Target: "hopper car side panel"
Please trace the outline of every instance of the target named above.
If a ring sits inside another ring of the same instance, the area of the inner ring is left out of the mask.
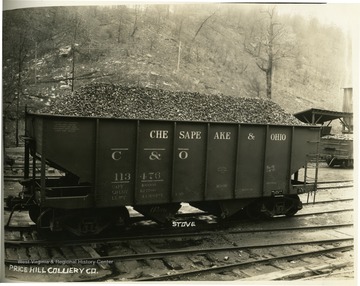
[[[207,179],[205,193],[205,200],[221,200],[234,198],[235,176],[235,167],[237,150],[237,125],[227,124],[208,124],[208,142],[206,168],[207,173],[206,175]]]
[[[293,174],[301,168],[305,166],[310,160],[314,160],[317,155],[319,151],[318,146],[320,138],[319,128],[315,127],[308,127],[306,128],[296,128],[293,136],[292,145],[292,152],[291,173]]]
[[[39,183],[41,187],[40,192],[36,192],[36,196],[42,207],[63,208],[68,209],[87,208],[95,206],[93,180],[95,172],[94,164],[95,144],[95,134],[94,121],[81,118],[57,117],[34,117],[32,122],[28,126],[30,134],[33,134],[35,141],[31,143],[35,146],[35,151],[41,158],[41,179]],[[79,180],[72,183],[65,183],[60,180],[46,179],[45,172],[45,163],[49,164],[72,173],[79,177]]]
[[[265,150],[266,126],[246,125],[240,125],[239,132],[237,159],[237,181],[235,193],[236,198],[244,198],[261,197],[263,188]]]
[[[306,127],[250,124],[185,122],[65,117],[57,116],[27,115],[34,119],[28,125],[28,135],[36,139],[36,151],[49,162],[58,165],[79,177],[79,182],[88,183],[92,188],[92,193],[76,200],[87,202],[78,205],[72,197],[58,198],[58,206],[66,208],[97,207],[111,207],[127,205],[150,205],[180,202],[227,200],[272,196],[274,191],[283,194],[296,194],[291,185],[291,175],[306,164],[308,154],[316,154],[319,129]],[[45,204],[56,206],[56,197],[51,197],[41,201]]]
[[[207,152],[207,131],[208,125],[200,123],[195,123],[177,122],[174,126],[175,130],[174,145],[174,169],[172,174],[173,176],[173,189],[172,196],[174,201],[182,202],[183,201],[200,201],[205,199],[205,191],[206,171],[205,171]]]
[[[34,147],[34,152],[40,153],[40,155],[42,150],[43,122],[43,118],[41,117],[27,117],[26,120],[26,135],[34,140],[32,141],[36,143]]]
[[[139,143],[137,151],[137,164],[136,168],[137,176],[136,181],[137,187],[135,190],[135,204],[143,205],[146,204],[156,204],[167,203],[172,200],[171,196],[172,176],[171,169],[172,171],[173,127],[173,122],[160,122],[144,121],[139,123],[138,139]]]
[[[56,118],[48,118],[44,121],[43,142],[42,141],[43,147],[42,152],[45,158],[50,161],[55,163],[59,166],[63,167],[70,172],[76,175],[80,178],[80,183],[93,183],[93,179],[95,174],[94,162],[95,164],[95,150],[96,120],[65,118],[58,119]]]
[[[267,131],[267,135],[265,141],[265,148],[264,173],[264,196],[271,196],[272,192],[289,193],[290,171],[291,158],[292,128],[290,127],[279,127],[269,126]]]
[[[98,134],[96,174],[96,194],[97,198],[96,202],[99,207],[126,205],[131,205],[134,201],[134,196],[133,191],[135,188],[135,166],[137,150],[136,151],[137,141],[137,121],[123,121],[121,125],[117,120],[99,120],[98,130]]]

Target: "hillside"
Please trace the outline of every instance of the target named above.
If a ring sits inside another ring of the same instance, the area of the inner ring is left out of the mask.
[[[25,104],[35,109],[51,104],[59,98],[91,82],[100,82],[208,94],[223,94],[231,96],[266,97],[266,86],[265,73],[258,68],[257,60],[246,51],[246,44],[258,47],[268,25],[268,17],[262,12],[268,6],[246,5],[187,4],[183,5],[161,5],[101,7],[58,7],[4,11],[3,62],[3,113],[5,117],[5,145],[10,146],[15,145],[14,130],[18,110],[20,120],[19,135],[23,134],[21,121]],[[276,39],[279,50],[283,55],[274,65],[272,75],[272,100],[292,114],[311,107],[341,110],[346,54],[346,38],[339,29],[322,25],[315,20],[306,20],[300,17],[277,16],[276,21],[281,24],[282,38]]]

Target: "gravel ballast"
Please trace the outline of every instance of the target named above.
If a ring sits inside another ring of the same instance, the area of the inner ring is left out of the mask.
[[[105,83],[94,83],[82,87],[72,94],[67,94],[60,98],[51,105],[43,108],[36,113],[72,116],[126,118],[129,119],[146,119],[188,121],[228,122],[245,123],[274,124],[287,125],[305,125],[303,123],[290,114],[285,112],[278,104],[266,99],[242,97],[237,97],[222,95],[212,95],[202,94],[195,92],[177,92],[164,90],[139,87],[129,87]]]

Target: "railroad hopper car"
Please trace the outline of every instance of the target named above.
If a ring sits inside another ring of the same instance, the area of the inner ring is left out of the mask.
[[[348,168],[353,168],[354,161],[353,152],[353,125],[352,123],[353,113],[349,112],[343,112],[319,109],[312,108],[295,114],[293,115],[301,121],[306,123],[321,126],[321,135],[319,147],[319,156],[326,161],[329,167],[333,167],[338,166]],[[337,119],[341,122],[343,129],[341,134],[332,134],[331,132],[332,128],[331,123]]]
[[[126,207],[131,206],[146,217],[165,224],[175,215],[183,202],[223,218],[229,217],[243,209],[252,217],[263,215],[293,215],[303,206],[297,194],[316,191],[316,182],[309,183],[298,177],[298,171],[309,163],[317,153],[320,128],[312,126],[301,126],[257,124],[148,120],[82,117],[26,113],[25,179],[22,183],[28,193],[33,197],[34,203],[29,210],[30,217],[40,227],[46,227],[54,231],[67,229],[79,235],[97,233],[112,224],[127,223],[129,215]],[[62,171],[65,175],[59,178],[48,178],[45,170],[46,164]],[[36,173],[36,164],[41,161],[40,178]]]
[[[353,168],[353,161],[354,163],[353,154],[353,138],[345,135],[339,136],[332,135],[322,136],[320,143],[321,155],[327,162],[328,166],[332,167],[339,166],[347,168]]]

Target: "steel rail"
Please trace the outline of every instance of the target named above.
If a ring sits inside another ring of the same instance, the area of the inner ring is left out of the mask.
[[[349,209],[335,210],[322,211],[310,213],[303,213],[295,215],[295,217],[299,217],[315,215],[320,215],[325,214],[336,213],[343,212],[354,211],[354,208],[347,208]]]
[[[332,186],[328,187],[317,187],[317,190],[321,190],[336,189],[341,189],[348,188],[352,188],[355,186],[353,185],[348,185],[344,186],[334,186],[330,187]]]
[[[353,198],[344,198],[344,199],[328,200],[320,201],[316,201],[315,204],[333,203],[339,202],[352,201],[355,199]],[[315,203],[308,203],[304,202],[303,205],[312,205]]]
[[[343,183],[352,182],[354,181],[350,179],[348,180],[332,181],[323,181],[317,182],[318,186],[320,184],[328,184],[339,183]]]

